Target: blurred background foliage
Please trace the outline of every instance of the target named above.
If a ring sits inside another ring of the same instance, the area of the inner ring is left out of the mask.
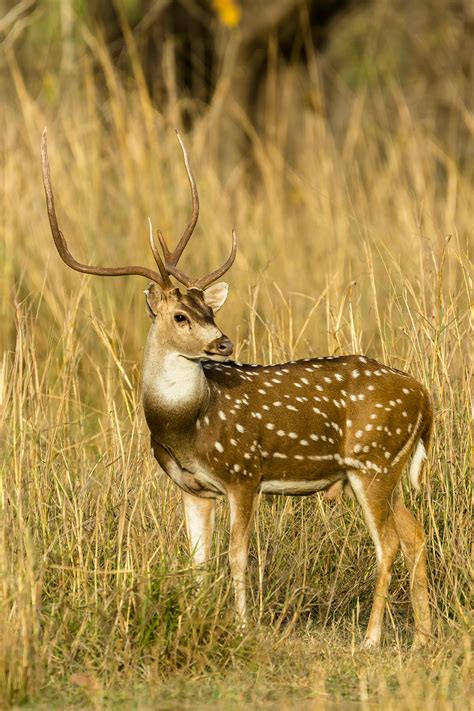
[[[269,97],[268,74],[278,75],[277,85],[290,75],[292,88],[292,115],[286,137],[286,158],[301,150],[297,126],[302,113],[309,111],[328,119],[336,135],[350,120],[353,93],[363,88],[369,95],[384,96],[388,115],[395,106],[397,92],[402,93],[410,111],[438,134],[444,148],[455,158],[472,159],[472,145],[468,141],[473,122],[467,97],[472,96],[472,54],[474,27],[474,4],[468,0],[292,0],[30,0],[3,0],[0,40],[5,50],[2,57],[3,81],[10,81],[4,55],[13,50],[29,87],[48,105],[76,89],[79,68],[88,54],[99,73],[99,61],[91,46],[90,35],[102,40],[125,81],[137,81],[136,66],[140,66],[147,91],[157,110],[187,128],[211,114],[214,131],[225,134],[225,148],[219,150],[225,170],[232,169],[248,152],[249,134],[254,128],[263,139],[274,127],[268,117],[270,101],[278,103],[280,96]]]

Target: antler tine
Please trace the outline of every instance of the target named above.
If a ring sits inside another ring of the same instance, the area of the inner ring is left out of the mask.
[[[170,251],[163,235],[159,233],[159,237],[165,259],[166,268],[176,266],[195,228],[199,215],[199,198],[196,183],[192,172],[188,155],[185,147],[178,130],[176,128],[176,134],[182,151],[191,191],[192,203],[192,216],[176,247],[173,252]]]
[[[174,276],[177,280],[188,288],[190,288],[193,284],[193,280],[167,260],[171,254],[167,246],[163,235],[161,231],[157,229],[157,235],[163,250],[163,253],[165,258],[165,262],[163,262],[156,245],[150,222],[150,243],[155,260],[161,273],[163,269],[167,279],[169,280],[169,275]]]
[[[235,260],[237,249],[237,236],[234,228],[232,231],[232,243],[231,252],[226,262],[217,269],[209,274],[193,282],[193,288],[204,289],[225,274],[231,267]]]
[[[162,288],[167,289],[171,284],[169,278],[164,279],[163,275],[145,267],[138,266],[112,267],[107,267],[91,266],[80,263],[74,258],[70,252],[63,234],[59,227],[55,209],[53,190],[52,190],[48,155],[47,148],[47,129],[45,128],[42,135],[41,156],[42,154],[42,173],[49,221],[53,239],[59,254],[62,259],[68,266],[77,271],[84,273],[102,276],[114,276],[137,275],[142,276],[155,282]]]
[[[193,288],[203,290],[208,286],[226,273],[230,268],[235,260],[237,248],[237,238],[235,229],[232,230],[232,242],[231,253],[225,263],[219,268],[207,275],[198,279],[194,280],[186,275],[176,267],[172,265],[166,264],[166,271],[173,276],[181,283],[185,285],[188,289]]]
[[[196,280],[193,279],[177,268],[177,264],[194,230],[199,214],[199,201],[196,183],[191,169],[188,155],[185,147],[178,130],[175,131],[182,151],[188,178],[191,189],[193,212],[191,219],[176,247],[172,253],[169,249],[162,233],[158,230],[158,237],[163,251],[164,259],[164,268],[166,272],[188,288],[204,289],[224,274],[232,265],[236,257],[237,239],[235,230],[232,231],[232,243],[231,254],[224,264],[216,270],[207,275]],[[158,252],[153,239],[152,244],[153,253],[161,272]]]
[[[150,218],[148,218],[149,226],[149,243],[154,257],[160,272],[161,277],[167,289],[172,288],[172,282],[170,281],[168,273],[159,253],[154,237],[152,224]],[[158,229],[158,234],[161,243],[161,233]]]

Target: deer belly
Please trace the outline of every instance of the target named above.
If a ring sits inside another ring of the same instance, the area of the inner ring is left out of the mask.
[[[328,488],[334,482],[334,478],[329,479],[307,480],[275,479],[271,479],[261,482],[259,488],[259,492],[264,494],[287,495],[309,495]]]

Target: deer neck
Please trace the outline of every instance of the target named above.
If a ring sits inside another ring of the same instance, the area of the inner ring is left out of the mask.
[[[210,398],[209,387],[200,361],[189,359],[159,342],[152,330],[148,338],[144,353],[143,374],[143,399],[146,418],[154,436],[159,438],[172,436],[172,432],[177,430],[181,432],[194,425],[198,417],[207,407]]]

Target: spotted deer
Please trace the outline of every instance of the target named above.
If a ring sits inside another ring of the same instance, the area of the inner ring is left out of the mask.
[[[307,495],[324,490],[330,497],[343,487],[358,500],[375,547],[377,566],[375,593],[364,644],[368,648],[379,644],[392,565],[400,543],[411,575],[410,587],[416,628],[415,642],[420,643],[429,638],[431,629],[423,529],[403,504],[398,487],[404,467],[411,458],[410,481],[417,488],[432,429],[432,404],[426,388],[411,376],[363,355],[315,357],[274,365],[243,364],[229,359],[234,346],[215,323],[215,316],[226,300],[229,285],[216,281],[232,266],[236,255],[236,234],[233,230],[231,255],[219,269],[194,280],[176,267],[197,223],[199,211],[198,193],[184,145],[178,135],[191,190],[192,216],[173,252],[158,230],[161,255],[150,225],[150,246],[159,271],[140,266],[102,267],[81,264],[72,255],[58,225],[50,177],[45,128],[42,144],[42,168],[48,215],[53,239],[63,262],[76,271],[103,276],[141,275],[151,281],[144,293],[151,324],[145,350],[143,368],[143,404],[154,456],[162,469],[182,489],[186,527],[193,559],[199,567],[209,558],[217,497],[226,496],[230,506],[230,533],[229,556],[238,616],[244,622],[247,618],[245,578],[253,507],[258,494]],[[171,277],[184,286],[183,290],[173,285]]]

